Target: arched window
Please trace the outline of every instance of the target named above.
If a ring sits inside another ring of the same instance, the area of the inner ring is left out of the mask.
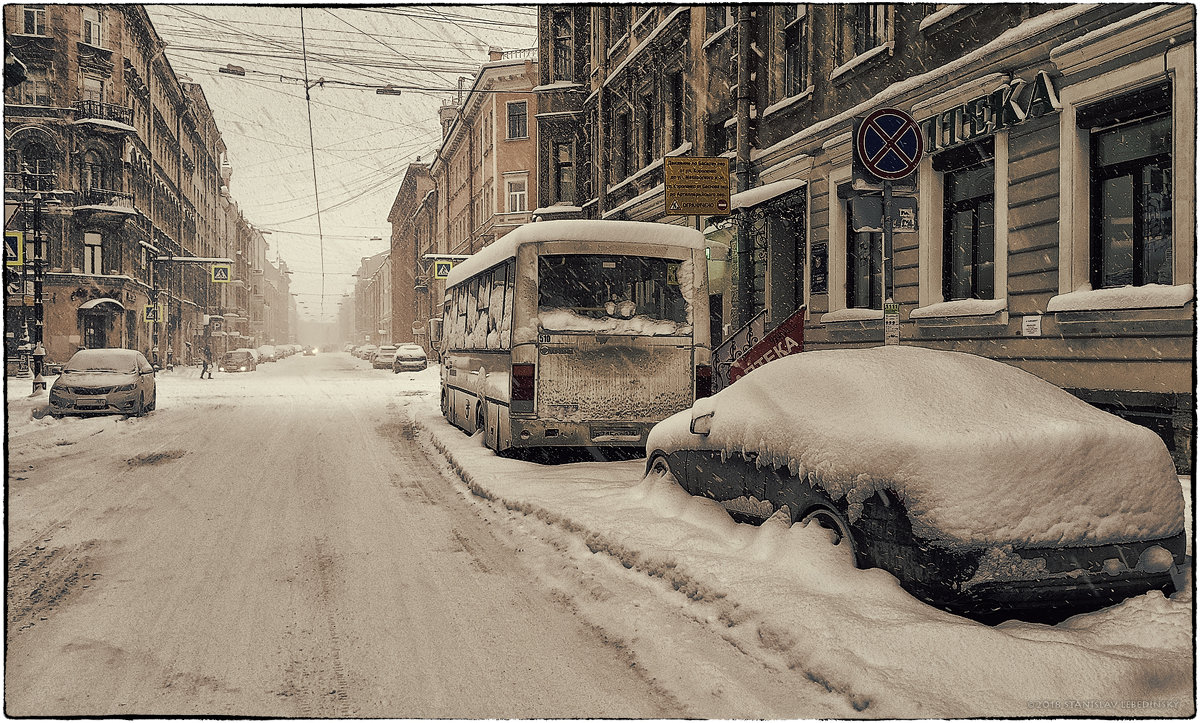
[[[32,174],[24,180],[28,187],[33,190],[51,190],[54,185],[54,173],[51,156],[44,144],[37,142],[32,142],[25,145],[21,152],[22,170]]]
[[[108,187],[105,181],[105,168],[100,154],[93,150],[89,150],[84,155],[80,170],[80,190],[103,189]]]

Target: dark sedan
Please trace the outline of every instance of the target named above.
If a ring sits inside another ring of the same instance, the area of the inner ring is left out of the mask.
[[[894,575],[908,592],[940,608],[986,620],[1020,617],[1044,620],[1102,606],[1153,590],[1173,593],[1186,557],[1182,489],[1166,446],[1153,432],[1091,407],[1053,385],[1012,366],[973,355],[896,346],[871,349],[804,352],[766,364],[715,395],[656,425],[647,439],[647,472],[672,476],[690,493],[719,501],[738,519],[757,522],[782,513],[794,522],[814,522],[829,529],[832,542],[849,546],[858,567],[880,567]]]

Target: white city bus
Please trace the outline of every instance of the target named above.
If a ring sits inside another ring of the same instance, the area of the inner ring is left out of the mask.
[[[643,446],[651,426],[711,392],[708,294],[704,236],[694,229],[655,223],[575,220],[536,222],[522,226],[455,266],[448,277],[442,327],[441,404],[446,419],[470,434],[483,429],[487,446],[497,450],[554,446]]]

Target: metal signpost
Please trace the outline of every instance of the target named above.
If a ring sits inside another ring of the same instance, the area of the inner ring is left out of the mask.
[[[897,225],[905,231],[915,231],[915,206],[907,203],[902,206],[893,202],[893,182],[907,178],[918,169],[924,149],[924,138],[914,118],[905,111],[892,108],[882,108],[855,122],[854,151],[856,165],[882,183],[882,217],[883,239],[882,255],[884,314],[884,345],[898,345],[900,324],[899,304],[894,301],[894,255],[893,232]],[[895,216],[900,216],[902,220],[899,224]]]

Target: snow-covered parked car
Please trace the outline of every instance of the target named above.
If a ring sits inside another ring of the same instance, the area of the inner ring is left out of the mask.
[[[378,369],[392,369],[397,347],[393,345],[383,345],[378,348],[370,359],[373,368]]]
[[[398,346],[395,354],[392,369],[396,373],[403,371],[417,371],[424,370],[427,366],[427,356],[424,350],[420,345],[412,343],[406,343]]]
[[[805,352],[767,363],[715,395],[657,424],[647,438],[647,474],[671,474],[687,492],[719,501],[737,518],[761,522],[779,513],[793,522],[815,522],[829,529],[832,543],[849,545],[857,567],[886,569],[913,595],[943,609],[988,620],[1012,617],[1052,617],[1100,607],[1155,589],[1171,594],[1185,556],[1183,492],[1167,447],[1153,432],[1092,407],[1051,384],[1010,365],[969,354],[894,346],[880,348]]]
[[[153,367],[139,351],[121,348],[104,348],[100,349],[81,349],[72,356],[49,389],[49,413],[56,418],[68,414],[129,414],[140,416],[156,407],[156,385]]]

